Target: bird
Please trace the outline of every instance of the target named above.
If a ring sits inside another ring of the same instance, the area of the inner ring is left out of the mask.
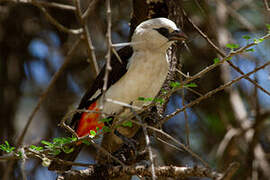
[[[188,38],[173,21],[163,17],[146,20],[139,24],[132,35],[130,44],[117,51],[118,57],[114,54],[111,58],[111,69],[107,81],[107,90],[103,93],[104,78],[106,71],[106,64],[102,69],[100,73],[82,98],[80,103],[77,109],[85,109],[95,111],[101,111],[109,117],[116,115],[119,117],[125,117],[131,113],[129,108],[126,108],[118,102],[130,105],[136,107],[142,107],[152,102],[150,101],[143,101],[138,98],[143,97],[153,99],[160,91],[168,73],[169,67],[167,52],[168,48],[176,41],[184,41]],[[89,135],[90,131],[96,131],[103,128],[106,124],[100,121],[103,118],[101,113],[95,112],[77,112],[73,117],[70,125],[75,131],[78,137],[83,137]],[[104,133],[102,143],[102,147],[112,153],[123,143],[123,139],[113,133]],[[78,145],[72,153],[66,154],[62,152],[57,156],[61,159],[74,161],[80,150],[82,145]],[[118,131],[121,135],[129,138],[133,136],[138,130],[126,127],[118,127]],[[70,166],[64,166],[54,161],[49,165],[49,170],[67,170],[71,168]]]

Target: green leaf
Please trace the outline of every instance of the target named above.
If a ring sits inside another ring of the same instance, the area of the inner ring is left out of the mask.
[[[132,122],[130,121],[126,121],[121,124],[125,127],[132,127]]]
[[[59,149],[53,148],[51,153],[50,151],[50,154],[53,154],[55,156],[59,155],[61,152],[61,150]]]
[[[22,151],[18,151],[17,153],[20,159],[24,158],[23,157],[23,155]]]
[[[138,97],[139,102],[140,101],[144,101],[146,99],[143,97]]]
[[[8,142],[9,141],[5,141],[5,144],[1,144],[0,147],[1,150],[7,152],[5,153],[10,153],[16,148],[11,146],[10,145]]]
[[[111,128],[110,128],[107,126],[103,126],[102,130],[105,132],[111,132],[112,131]]]
[[[9,143],[7,142],[9,141],[5,141],[6,146],[9,147],[10,147]]]
[[[0,147],[0,148],[2,151],[6,151],[7,147],[6,149],[6,146],[1,144]]]
[[[224,60],[228,61],[232,59],[232,58],[233,57],[229,57]]]
[[[72,141],[77,141],[78,140],[77,137],[73,136],[71,137]]]
[[[102,118],[100,121],[100,122],[107,123],[113,120],[113,118]]]
[[[87,140],[85,139],[81,141],[83,142],[81,143],[88,145],[88,146],[92,144]]]
[[[43,150],[43,147],[32,145],[28,148],[35,150],[35,151],[39,151]]]
[[[170,85],[173,89],[174,88],[180,87],[180,83],[176,81],[177,82],[171,82]]]
[[[162,104],[166,101],[165,100],[161,98],[157,98],[153,100],[156,102]]]
[[[251,39],[251,37],[247,35],[243,35],[242,38],[247,40]]]
[[[252,48],[244,50],[247,52],[252,52],[256,51]]]
[[[74,150],[73,146],[72,148],[64,146],[65,147],[60,148],[62,149],[64,153],[68,154],[74,151]]]
[[[92,130],[90,130],[90,137],[93,138],[96,136],[96,131]]]
[[[270,24],[266,24],[266,26],[268,30],[269,32],[270,30]]]
[[[164,95],[167,94],[167,91],[164,89],[161,90],[161,91]]]
[[[194,83],[192,83],[184,85],[184,87],[196,87],[198,86]]]
[[[227,45],[226,43],[226,47],[232,49],[230,50],[234,50],[234,49],[239,47],[239,45],[237,44],[232,44],[228,43]]]
[[[55,146],[51,143],[47,141],[43,140],[42,139],[41,143],[49,147],[52,147]]]
[[[154,98],[148,97],[150,98],[140,97],[137,99],[141,101],[149,102],[153,101]]]
[[[219,62],[220,60],[220,59],[216,57],[216,58],[213,59],[214,63],[215,64]]]
[[[258,44],[263,42],[265,40],[262,38],[256,39],[255,37],[254,42],[256,44]]]

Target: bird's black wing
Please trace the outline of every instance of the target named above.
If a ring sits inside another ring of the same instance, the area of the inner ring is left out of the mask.
[[[117,51],[117,52],[122,62],[121,63],[114,53],[111,58],[111,65],[112,69],[109,73],[109,75],[107,85],[107,89],[121,78],[127,71],[127,67],[128,59],[132,56],[133,52],[133,50],[131,46],[127,46],[123,48]],[[78,109],[88,109],[88,107],[100,97],[102,93],[96,97],[97,98],[91,99],[91,98],[98,90],[102,91],[103,86],[104,82],[104,77],[106,69],[106,65],[105,65],[99,74],[90,87],[86,92],[83,97],[79,105]],[[70,125],[76,129],[77,127],[78,121],[80,118],[82,113],[76,113],[73,117]]]

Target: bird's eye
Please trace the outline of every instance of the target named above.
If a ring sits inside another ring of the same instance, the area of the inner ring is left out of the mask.
[[[153,28],[157,31],[162,35],[167,38],[169,37],[169,30],[166,28],[163,27],[159,28]]]

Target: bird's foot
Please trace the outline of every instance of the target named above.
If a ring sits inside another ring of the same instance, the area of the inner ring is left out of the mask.
[[[137,148],[136,148],[138,144],[134,139],[128,138],[124,136],[116,130],[115,129],[114,134],[120,138],[123,142],[122,146],[117,151],[112,154],[118,158],[118,159],[126,164],[132,164],[136,159],[138,153],[137,152]]]

